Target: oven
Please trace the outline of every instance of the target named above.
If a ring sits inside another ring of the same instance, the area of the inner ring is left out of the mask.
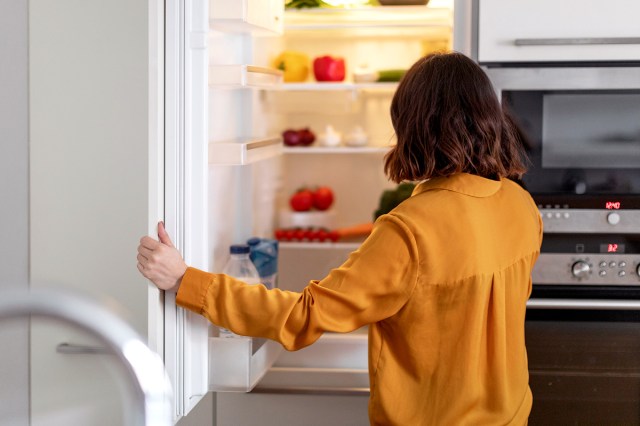
[[[533,272],[533,291],[528,306],[526,322],[526,339],[534,404],[530,419],[532,425],[596,424],[601,425],[640,425],[640,68],[631,66],[603,67],[556,66],[542,67],[495,67],[486,70],[505,109],[519,126],[531,164],[521,183],[537,202],[545,228],[541,253]]]

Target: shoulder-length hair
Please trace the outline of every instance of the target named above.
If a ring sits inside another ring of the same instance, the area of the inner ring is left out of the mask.
[[[492,179],[503,177],[519,179],[526,170],[525,163],[526,159],[519,132],[515,124],[502,109],[488,77],[476,63],[462,54],[454,52],[432,54],[419,60],[410,68],[401,81],[391,103],[391,118],[398,142],[385,157],[384,171],[391,180],[398,183],[405,180],[417,181],[464,172]]]

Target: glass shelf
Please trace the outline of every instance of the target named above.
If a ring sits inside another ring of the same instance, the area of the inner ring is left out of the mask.
[[[279,244],[279,248],[283,250],[317,249],[326,250],[349,250],[353,251],[358,249],[362,245],[362,241],[354,242],[290,242],[281,241]]]
[[[292,155],[308,155],[312,154],[314,155],[331,154],[386,154],[392,147],[375,146],[353,147],[344,146],[334,147],[328,147],[312,146],[310,147],[283,147],[283,154]]]
[[[365,83],[344,82],[305,82],[301,83],[284,83],[268,87],[268,89],[276,91],[366,91],[370,90],[395,91],[399,83],[395,82]]]
[[[283,75],[282,71],[271,68],[240,64],[241,65],[211,65],[209,68],[209,86],[220,88],[250,88],[263,89],[270,88],[281,85]]]
[[[358,30],[370,28],[379,30],[383,28],[405,28],[424,29],[441,27],[451,28],[453,7],[451,0],[437,0],[432,2],[427,6],[366,6],[354,8],[327,8],[289,9],[285,10],[284,29],[285,33],[320,30]]]

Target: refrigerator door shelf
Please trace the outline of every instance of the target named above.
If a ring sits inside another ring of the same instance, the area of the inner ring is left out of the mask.
[[[210,165],[244,165],[278,156],[282,154],[282,141],[280,137],[274,138],[239,139],[223,141],[209,142],[208,158]]]
[[[368,361],[368,353],[366,328],[347,334],[326,333],[317,341],[310,346],[294,352],[283,352],[274,365],[255,388],[255,392],[292,393],[349,394],[368,394],[369,390]]]
[[[214,391],[230,391],[247,392],[251,391],[274,363],[282,351],[282,346],[275,341],[240,336],[236,337],[209,337],[209,390]]]
[[[210,25],[212,29],[232,33],[246,33],[256,35],[267,35],[282,34],[283,27],[284,2],[280,0],[209,0],[210,20]]]
[[[251,88],[264,89],[273,87],[280,84],[283,78],[282,71],[271,68],[240,64],[241,65],[213,65],[209,67],[209,86],[213,88],[228,88],[232,89],[243,88]]]

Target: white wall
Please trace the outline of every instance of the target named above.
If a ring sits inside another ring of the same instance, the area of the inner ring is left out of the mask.
[[[0,85],[0,212],[0,235],[2,239],[0,246],[0,291],[17,287],[28,288],[28,256],[29,252],[28,213],[28,88],[27,80],[28,60],[28,29],[27,2],[23,0],[0,0]],[[27,425],[29,416],[28,335],[28,320],[0,323],[0,341],[4,342],[0,357],[0,425]]]

